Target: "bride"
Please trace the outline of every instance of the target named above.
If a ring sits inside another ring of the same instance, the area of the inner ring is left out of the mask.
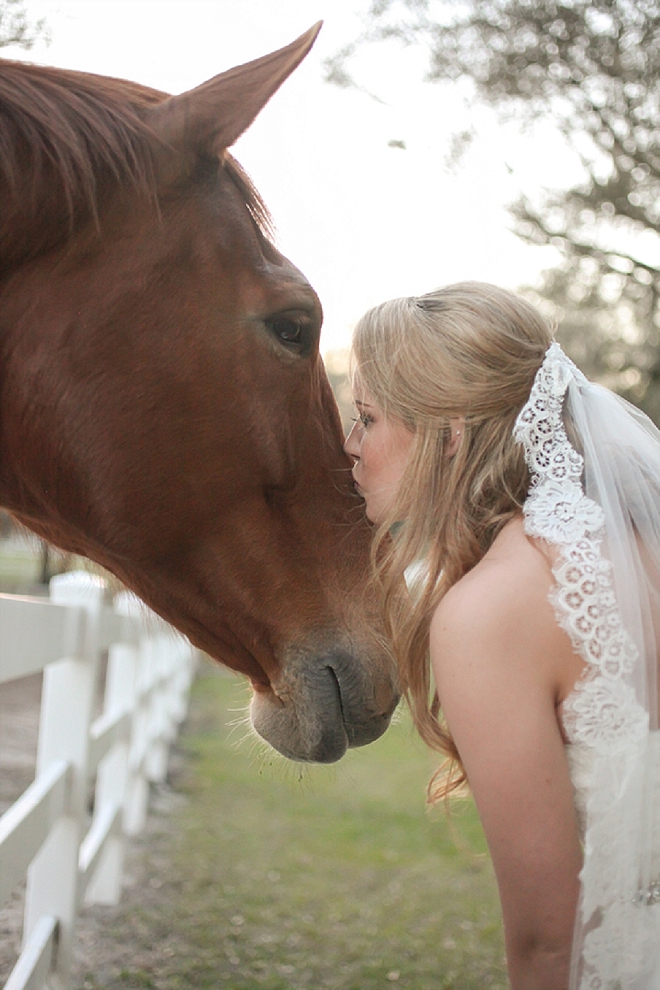
[[[523,299],[490,285],[468,281],[417,297],[391,300],[368,312],[356,326],[353,345],[353,388],[358,417],[346,442],[357,489],[376,528],[373,551],[374,574],[414,722],[426,742],[449,757],[450,767],[435,775],[428,790],[433,801],[469,782],[484,828],[499,885],[511,986],[517,990],[660,990],[660,747],[658,729],[658,637],[660,633],[660,434],[646,417],[612,393],[589,382],[562,351],[541,315]]]

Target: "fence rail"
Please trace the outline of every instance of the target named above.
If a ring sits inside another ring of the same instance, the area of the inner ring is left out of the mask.
[[[109,607],[104,581],[81,571],[52,578],[50,602],[0,594],[0,684],[44,671],[35,780],[0,819],[0,908],[20,882],[26,879],[22,950],[4,990],[69,989],[75,922],[82,903],[116,904],[120,898],[124,836],[139,833],[146,819],[149,783],[161,781],[166,776],[169,748],[185,715],[196,655],[188,642],[127,593],[121,593]],[[102,690],[101,713],[97,715],[99,685]],[[91,813],[88,808],[91,789],[94,795]],[[100,675],[107,650],[105,677]]]

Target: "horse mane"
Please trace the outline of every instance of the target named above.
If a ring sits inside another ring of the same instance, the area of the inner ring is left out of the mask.
[[[98,227],[101,205],[110,190],[120,187],[131,188],[155,201],[157,194],[154,160],[154,136],[142,118],[141,111],[167,98],[169,94],[142,85],[115,78],[0,59],[0,262],[4,268],[9,260],[25,260],[71,235],[90,218]],[[269,241],[272,236],[272,224],[268,210],[247,174],[233,157],[226,153],[221,163],[237,189],[260,232]]]

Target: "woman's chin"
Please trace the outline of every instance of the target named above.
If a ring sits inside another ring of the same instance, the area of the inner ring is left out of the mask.
[[[368,495],[361,488],[359,492],[364,502],[365,514],[368,520],[375,525],[379,525],[386,518],[389,508],[389,501],[382,498],[382,493]]]
[[[383,513],[378,511],[378,509],[374,507],[370,507],[369,502],[365,499],[365,513],[367,518],[372,524],[377,525],[381,522],[383,517]]]

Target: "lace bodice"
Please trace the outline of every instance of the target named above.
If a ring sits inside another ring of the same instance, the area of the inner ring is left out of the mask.
[[[565,749],[568,762],[573,792],[574,805],[582,844],[585,838],[587,814],[587,803],[589,788],[590,776],[593,770],[594,752],[593,748],[585,744],[566,744]]]
[[[589,796],[591,777],[593,773],[596,754],[594,748],[584,743],[576,743],[565,746],[573,790],[574,802],[581,840],[584,844],[587,818],[587,808]],[[656,802],[660,813],[660,734],[654,731],[650,735],[655,771],[655,783],[654,790]],[[655,853],[653,874],[660,879],[660,843],[655,847]],[[657,892],[660,898],[660,888]]]

